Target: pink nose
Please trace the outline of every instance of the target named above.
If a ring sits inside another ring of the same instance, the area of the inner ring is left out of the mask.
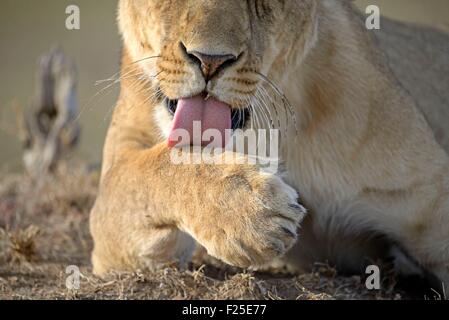
[[[231,64],[237,60],[237,57],[231,54],[221,55],[210,55],[195,51],[193,51],[188,53],[200,61],[201,68],[203,75],[207,81],[209,80],[220,71],[231,65]]]

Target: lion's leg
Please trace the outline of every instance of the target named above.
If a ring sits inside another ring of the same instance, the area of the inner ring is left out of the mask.
[[[174,165],[170,158],[170,152],[164,144],[148,149],[127,149],[117,153],[115,162],[104,176],[101,183],[100,194],[91,215],[91,231],[94,238],[94,266],[96,274],[102,274],[110,270],[135,269],[142,266],[163,263],[179,257],[179,252],[188,258],[190,250],[190,242],[185,239],[179,231],[185,232],[205,247],[210,254],[228,263],[243,267],[262,264],[286,252],[295,243],[297,227],[304,215],[303,208],[297,204],[297,193],[276,175],[261,172],[258,167],[250,165]]]
[[[449,239],[447,235],[443,237],[441,231],[442,227],[429,226],[429,231],[421,234],[416,234],[416,231],[407,232],[401,235],[397,234],[392,236],[396,237],[400,252],[403,252],[410,263],[423,270],[421,274],[423,276],[429,273],[432,275],[429,279],[436,290],[443,290],[443,284],[446,290],[449,286],[449,252],[448,243]],[[400,261],[396,261],[399,263],[404,254],[395,257]]]
[[[135,239],[131,241],[127,241],[125,246],[109,246],[108,244],[112,242],[111,239],[101,239],[97,232],[95,247],[92,256],[92,261],[94,273],[98,275],[104,275],[113,270],[124,271],[134,271],[140,269],[147,269],[151,270],[166,266],[176,266],[180,268],[185,268],[190,260],[196,246],[196,242],[187,234],[175,228],[168,228],[149,228],[144,232],[140,232],[140,239]]]
[[[439,282],[435,284],[437,290],[442,290],[442,283],[444,283],[446,291],[449,287],[449,199],[447,199],[441,208],[437,209],[431,205],[427,210],[422,210],[413,222],[406,221],[401,232],[396,234],[400,247],[420,265],[425,270],[429,272],[438,278]]]
[[[426,183],[406,192],[371,192],[365,199],[369,198],[371,205],[377,209],[364,211],[373,227],[387,235],[391,239],[410,257],[421,267],[438,277],[440,281],[449,286],[449,180],[442,176],[441,181]]]

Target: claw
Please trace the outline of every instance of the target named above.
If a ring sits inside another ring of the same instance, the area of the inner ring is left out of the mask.
[[[294,209],[297,210],[301,211],[301,213],[305,213],[306,211],[306,210],[303,206],[296,204],[289,204],[289,207]]]
[[[294,238],[296,238],[297,235],[290,230],[284,227],[282,227],[283,231],[291,237]]]

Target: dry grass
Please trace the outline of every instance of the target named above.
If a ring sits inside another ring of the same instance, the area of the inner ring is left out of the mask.
[[[387,285],[388,290],[372,292],[366,290],[363,279],[359,277],[339,277],[335,270],[325,265],[317,265],[315,272],[299,276],[257,274],[234,269],[209,258],[203,259],[197,258],[188,271],[181,271],[170,268],[151,273],[115,274],[105,281],[95,278],[91,273],[89,254],[93,245],[88,230],[88,215],[96,194],[98,177],[98,173],[87,173],[81,169],[60,171],[55,177],[49,178],[37,185],[25,176],[19,175],[2,177],[0,185],[0,267],[0,299],[302,299],[312,300],[333,299],[399,299],[403,296]],[[70,290],[66,289],[66,266],[77,265],[82,272],[80,290]]]
[[[40,232],[39,228],[32,225],[25,229],[16,230],[15,232],[10,232],[4,229],[0,229],[0,236],[3,241],[5,245],[4,254],[4,258],[5,262],[20,263],[37,261],[38,257],[36,245],[36,239]]]

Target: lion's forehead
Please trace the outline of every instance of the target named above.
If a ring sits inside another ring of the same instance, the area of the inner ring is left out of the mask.
[[[208,0],[210,1],[193,0],[189,1],[175,1],[171,4],[160,6],[158,10],[151,13],[167,32],[173,32],[179,35],[188,35],[193,36],[213,32],[217,33],[217,36],[226,35],[227,37],[234,36],[243,31],[249,26],[251,16],[248,12],[248,8],[244,1],[235,1],[231,0],[223,1]]]
[[[126,0],[121,0],[132,2],[131,7],[140,14],[148,15],[152,15],[159,23],[164,24],[168,27],[182,27],[186,21],[191,25],[208,23],[209,24],[219,24],[225,27],[239,22],[240,24],[254,20],[261,23],[267,22],[269,17],[276,19],[274,12],[287,11],[287,4],[294,1],[283,0],[215,0],[140,0],[136,1]]]

